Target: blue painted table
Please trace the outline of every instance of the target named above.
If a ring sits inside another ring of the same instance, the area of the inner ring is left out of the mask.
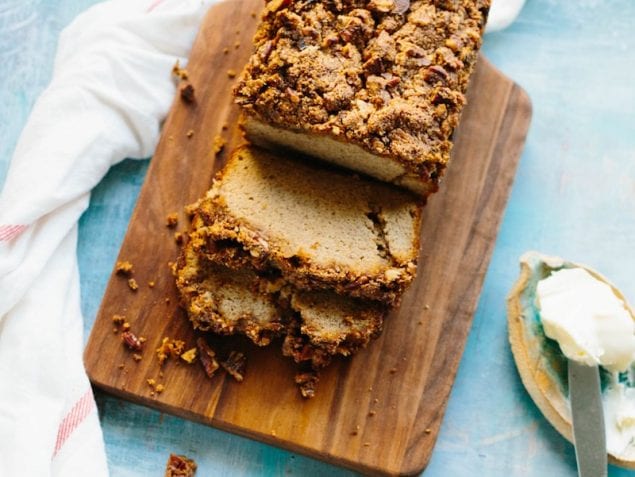
[[[608,275],[635,302],[635,3],[630,0],[529,0],[517,22],[508,31],[487,35],[484,51],[491,61],[526,89],[534,102],[533,123],[495,249],[475,319],[435,451],[425,476],[575,476],[575,460],[572,446],[559,436],[539,414],[518,379],[507,340],[505,297],[517,274],[517,258],[526,249],[536,249],[588,264]],[[319,462],[99,394],[97,398],[112,476],[160,475],[169,452],[187,453],[200,463],[199,475],[329,475],[340,476],[352,474]],[[0,185],[4,179],[12,151],[34,101],[49,80],[58,32],[94,0],[0,0],[0,156]],[[149,162],[127,160],[113,169],[92,194],[91,206],[80,221],[79,252],[85,331],[88,336]],[[610,476],[630,476],[628,471],[611,467]]]

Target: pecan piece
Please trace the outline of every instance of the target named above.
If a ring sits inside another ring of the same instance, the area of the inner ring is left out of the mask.
[[[220,363],[221,365],[236,381],[241,382],[243,380],[246,367],[246,357],[242,353],[235,351],[231,351],[228,358]]]
[[[208,377],[211,378],[219,367],[219,365],[215,357],[215,353],[211,347],[207,343],[203,338],[198,338],[196,342],[199,353],[200,361]]]
[[[300,390],[301,394],[304,398],[313,398],[315,394],[315,390],[318,382],[319,382],[319,376],[317,371],[313,370],[302,372],[297,373],[295,377],[295,383],[299,385]]]
[[[180,89],[180,95],[182,100],[186,103],[190,104],[194,102],[195,101],[194,92],[194,87],[190,84],[188,84]]]
[[[197,469],[197,465],[195,461],[183,455],[170,454],[166,467],[165,477],[193,477]]]
[[[129,331],[124,331],[121,336],[124,344],[129,350],[135,351],[141,351],[142,347],[142,342],[133,332]]]

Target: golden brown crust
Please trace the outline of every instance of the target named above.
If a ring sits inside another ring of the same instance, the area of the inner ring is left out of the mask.
[[[425,181],[437,182],[449,158],[452,134],[458,122],[469,78],[477,58],[490,0],[411,1],[408,11],[398,13],[399,3],[392,0],[327,0],[320,2],[305,0],[269,0],[254,40],[255,51],[244,70],[235,91],[236,100],[245,113],[275,126],[315,134],[324,134],[344,142],[354,143],[374,154],[396,161]]]

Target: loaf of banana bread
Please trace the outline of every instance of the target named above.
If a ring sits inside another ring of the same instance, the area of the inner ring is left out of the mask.
[[[324,0],[268,0],[254,40],[255,50],[244,70],[234,91],[236,100],[243,110],[243,126],[249,141],[264,146],[278,145],[305,153],[410,189],[424,196],[435,191],[449,159],[452,136],[464,105],[466,88],[478,54],[490,0]]]

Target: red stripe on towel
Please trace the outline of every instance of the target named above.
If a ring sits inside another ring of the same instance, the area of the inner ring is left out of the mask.
[[[148,13],[152,11],[154,9],[161,3],[165,0],[155,0],[155,1],[151,3],[151,4],[146,11],[146,13]]]
[[[8,241],[16,237],[22,233],[27,227],[26,225],[0,225],[0,241]]]
[[[91,387],[89,387],[85,394],[76,402],[61,422],[58,429],[57,438],[53,454],[53,458],[59,452],[67,440],[73,432],[84,420],[88,416],[95,406],[95,402]]]

